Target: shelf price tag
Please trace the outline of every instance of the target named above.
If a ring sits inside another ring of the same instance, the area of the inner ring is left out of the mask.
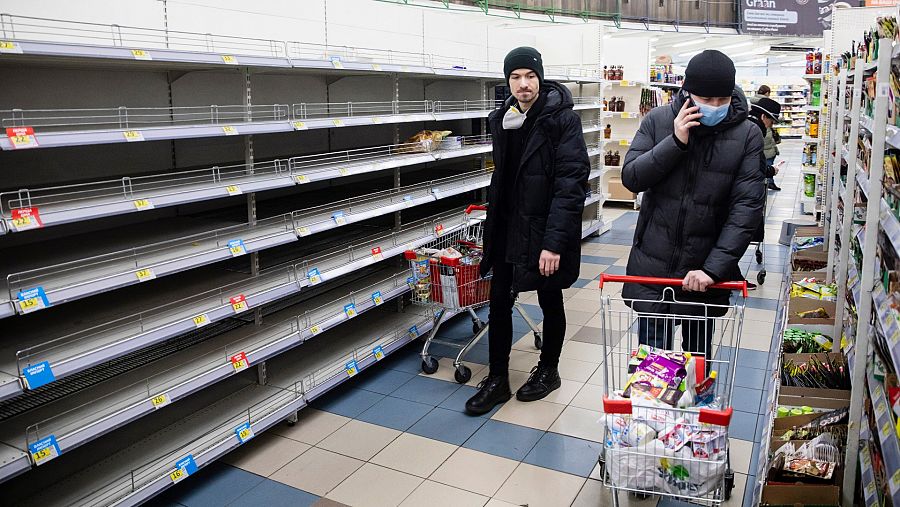
[[[235,372],[241,371],[245,369],[250,365],[245,352],[241,352],[231,356],[230,359],[231,364]]]
[[[443,224],[438,224],[434,229],[435,233],[437,237],[441,237],[442,236],[444,232],[444,228]]]
[[[54,435],[50,435],[32,444],[29,444],[29,450],[33,463],[37,466],[42,465],[58,457],[61,453],[59,446]]]
[[[358,364],[356,360],[351,360],[345,364],[345,370],[348,376],[348,377],[352,377],[358,374],[359,370],[358,368]]]
[[[876,491],[875,485],[874,482],[869,481],[865,486],[865,498],[867,499],[874,495]]]
[[[628,140],[623,139],[619,141],[619,145],[623,146],[627,146],[630,144]]]
[[[891,421],[887,421],[881,426],[880,431],[882,439],[887,439],[891,434],[892,427],[891,426]]]
[[[252,428],[250,423],[246,422],[233,429],[240,444],[244,444],[255,436]]]
[[[239,185],[230,185],[225,187],[225,188],[227,192],[230,196],[241,195],[242,191]]]
[[[381,124],[382,122],[381,118],[376,116],[372,118],[372,123],[375,124]]]
[[[177,462],[176,463],[174,471],[169,474],[169,476],[173,483],[177,483],[195,473],[198,468],[191,453]]]
[[[229,136],[238,135],[238,132],[236,128],[232,126],[222,126],[222,131],[224,135]]]
[[[321,327],[317,324],[309,328],[310,332],[313,336],[315,336],[321,333]]]
[[[408,277],[406,281],[408,286],[411,288],[414,288],[416,281],[415,277],[410,276],[412,277]]]
[[[134,207],[139,211],[154,209],[154,205],[150,199],[138,199],[133,201]]]
[[[378,261],[379,261],[383,259],[383,255],[381,247],[376,247],[371,249],[371,252],[373,260]]]
[[[138,49],[132,49],[131,52],[135,60],[140,60],[149,61],[153,59],[150,53],[144,50]]]
[[[346,225],[347,221],[343,211],[337,211],[332,215],[332,219],[333,219],[336,225],[341,226]]]
[[[156,276],[152,268],[144,268],[135,272],[136,277],[139,282],[143,282],[155,279]]]
[[[127,142],[139,142],[145,140],[141,131],[133,130],[127,130],[123,132],[123,136]]]
[[[406,207],[408,208],[413,206],[412,198],[413,197],[409,195],[405,195],[403,198]]]
[[[380,291],[375,291],[371,296],[371,298],[375,306],[379,306],[384,303],[383,302],[383,297]]]
[[[380,346],[376,346],[373,350],[373,357],[374,357],[376,361],[378,361],[382,360],[385,356],[385,354],[382,346],[378,345]]]
[[[356,308],[355,303],[349,303],[343,307],[344,313],[348,319],[351,319],[357,316],[357,312]]]
[[[238,65],[238,61],[236,57],[232,55],[221,55],[221,56],[223,63],[231,65]]]
[[[242,239],[229,240],[227,245],[232,257],[236,257],[247,254],[246,248],[244,244]]]
[[[622,80],[620,83],[621,86],[625,87],[630,86],[630,85],[629,81],[625,80]]]
[[[209,319],[207,314],[203,313],[192,317],[192,321],[196,328],[204,327],[210,323],[210,319]]]
[[[296,231],[299,237],[304,237],[310,235],[311,232],[310,232],[309,228],[305,226],[302,226],[298,228],[297,227]]]
[[[25,367],[22,371],[24,381],[26,389],[36,389],[44,385],[51,383],[55,381],[55,376],[48,361],[44,361],[39,363]]]
[[[344,127],[345,125],[342,119],[333,119],[332,122],[334,127]]]
[[[318,284],[322,282],[322,278],[320,272],[318,268],[312,268],[307,272],[307,277],[309,281],[309,285],[313,286]]]
[[[890,489],[893,494],[900,490],[900,468],[892,474],[890,481]]]
[[[411,338],[416,338],[419,336],[419,332],[417,327],[418,326],[414,325],[409,328],[408,333]]]
[[[345,167],[341,167],[340,169],[339,167],[339,172],[340,176],[345,177],[350,175],[351,174],[351,170],[349,168]]]
[[[159,409],[171,403],[171,399],[167,393],[162,393],[151,398],[151,403],[155,409]]]
[[[339,56],[332,56],[330,58],[333,68],[341,70],[345,68]]]
[[[235,314],[238,314],[248,310],[249,306],[244,295],[240,293],[240,295],[230,298],[230,303],[233,309]]]
[[[18,292],[17,297],[18,309],[21,314],[26,314],[43,309],[50,306],[49,300],[42,286],[39,286]]]
[[[13,229],[17,232],[19,232],[31,229],[42,228],[43,224],[39,214],[39,210],[38,207],[30,207],[28,208],[21,208],[13,209],[11,213],[12,217],[12,223]]]
[[[294,130],[297,131],[304,130],[308,130],[308,128],[304,122],[300,121],[292,121],[291,124]]]
[[[297,184],[305,184],[310,182],[308,176],[304,175],[300,174],[302,175],[295,175],[294,179]]]
[[[39,147],[38,143],[32,127],[14,127],[6,129],[6,134],[9,140],[12,145],[13,149],[25,149]]]
[[[621,118],[631,118],[631,113],[624,112],[622,113],[621,114]]]
[[[885,402],[883,400],[879,400],[877,404],[875,406],[875,410],[877,418],[882,418],[887,411],[887,410]]]
[[[22,54],[23,50],[22,49],[17,42],[11,41],[6,41],[0,40],[0,55],[5,53],[10,54]]]
[[[377,71],[382,71],[382,66],[379,64],[372,64],[372,70]]]

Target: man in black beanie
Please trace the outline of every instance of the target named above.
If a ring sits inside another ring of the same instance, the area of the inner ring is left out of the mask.
[[[504,72],[512,94],[501,108],[490,114],[488,121],[493,140],[493,158],[495,165],[488,194],[489,203],[484,236],[484,257],[481,264],[482,276],[493,272],[490,297],[489,335],[490,374],[481,382],[478,392],[465,404],[468,414],[483,414],[512,397],[508,377],[509,356],[513,339],[512,310],[518,292],[536,290],[543,313],[543,344],[539,361],[528,380],[516,393],[519,401],[534,401],[545,397],[561,385],[558,366],[566,325],[562,290],[576,282],[580,269],[581,223],[590,166],[579,115],[573,111],[573,99],[568,89],[552,81],[545,81],[541,54],[533,48],[522,47],[511,50],[504,62]]]
[[[762,137],[760,129],[748,121],[748,101],[735,83],[735,68],[731,59],[719,51],[705,50],[692,58],[687,66],[684,83],[671,104],[654,108],[644,119],[624,159],[623,184],[632,191],[644,193],[626,271],[628,275],[674,278],[682,280],[671,295],[658,286],[625,284],[622,294],[639,314],[638,334],[640,343],[671,350],[675,326],[682,325],[682,350],[704,355],[710,351],[716,316],[725,315],[730,295],[727,291],[707,288],[718,281],[744,280],[738,265],[762,219],[764,200]],[[695,318],[679,319],[639,316],[644,313],[690,315]],[[693,304],[674,304],[673,299],[679,301]]]

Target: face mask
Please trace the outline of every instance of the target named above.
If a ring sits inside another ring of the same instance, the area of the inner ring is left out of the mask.
[[[502,123],[502,127],[507,130],[514,129],[518,129],[522,127],[527,117],[525,113],[520,112],[517,107],[511,106],[507,112],[504,115]]]
[[[730,106],[730,104],[725,104],[721,106],[717,107],[707,105],[696,102],[695,104],[699,107],[699,111],[704,115],[699,120],[701,124],[708,126],[714,126],[720,123],[726,116]]]

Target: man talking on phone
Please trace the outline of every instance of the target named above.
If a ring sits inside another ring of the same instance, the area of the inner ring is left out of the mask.
[[[675,305],[672,300],[713,305],[729,305],[729,291],[707,288],[716,282],[743,280],[738,265],[762,219],[764,202],[763,143],[760,129],[748,121],[747,100],[735,83],[735,66],[730,58],[717,50],[705,50],[692,58],[687,67],[683,86],[671,104],[654,108],[644,119],[625,157],[622,174],[623,184],[631,191],[644,193],[626,271],[628,275],[674,278],[683,280],[673,294],[663,293],[663,287],[625,283],[622,294],[639,316],[638,334],[640,343],[671,350],[676,325],[681,327],[682,350],[703,354],[710,350],[716,316],[724,315],[727,309],[697,305]],[[672,314],[694,316],[690,318],[664,318]]]

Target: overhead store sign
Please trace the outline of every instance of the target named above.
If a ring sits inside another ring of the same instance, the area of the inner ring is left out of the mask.
[[[739,0],[742,24],[742,32],[757,35],[822,36],[823,31],[831,28],[832,11],[833,1],[811,0]],[[846,2],[855,7],[860,5],[860,0],[850,0]]]

